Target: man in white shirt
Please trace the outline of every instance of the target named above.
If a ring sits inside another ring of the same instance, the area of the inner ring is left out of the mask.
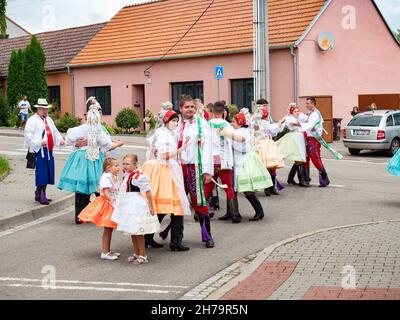
[[[180,110],[181,114],[179,124],[177,130],[178,149],[187,141],[188,143],[187,148],[182,151],[180,155],[186,192],[190,195],[192,206],[195,212],[198,216],[201,227],[202,239],[208,249],[214,247],[214,242],[211,233],[211,227],[209,213],[208,202],[205,196],[204,186],[210,183],[214,173],[212,154],[212,148],[208,125],[206,121],[196,114],[197,110],[193,100],[190,96],[184,96],[180,102]]]
[[[328,176],[321,158],[320,152],[321,146],[320,142],[315,138],[317,136],[322,137],[323,133],[323,118],[320,112],[316,107],[316,101],[315,97],[310,97],[306,99],[306,107],[308,111],[308,115],[301,115],[299,118],[302,129],[306,134],[306,147],[307,155],[305,167],[306,171],[306,178],[308,183],[310,180],[309,174],[310,170],[310,159],[319,172],[319,177],[320,187],[327,187],[330,183]]]
[[[33,112],[32,110],[29,102],[26,95],[24,95],[22,100],[21,100],[18,105],[20,120],[21,118],[21,129],[24,129],[27,121],[29,117],[29,109],[32,113]]]

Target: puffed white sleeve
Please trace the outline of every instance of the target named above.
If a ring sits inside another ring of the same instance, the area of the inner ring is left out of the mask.
[[[112,187],[112,178],[110,174],[103,174],[100,179],[99,186],[100,189],[104,189],[108,188],[111,189]]]
[[[310,131],[314,129],[318,123],[319,122],[319,118],[317,114],[315,112],[308,117],[308,121],[304,123],[300,122],[303,131]]]
[[[146,192],[151,191],[151,189],[149,179],[147,176],[142,174],[137,180],[137,187],[139,187],[141,193],[142,192]]]
[[[27,121],[25,128],[24,135],[25,133],[25,144],[32,150],[37,151],[41,146],[41,140],[37,134],[35,139],[35,132],[36,126],[35,119],[36,118],[32,117]]]
[[[78,140],[82,138],[86,139],[87,137],[87,125],[81,125],[67,130],[66,140],[66,144],[70,146],[75,146],[75,145],[77,141]]]
[[[210,127],[207,122],[203,120],[201,123],[202,127],[202,131],[204,142],[202,152],[202,170],[203,174],[209,174],[214,177],[214,169],[213,150],[212,137]]]
[[[271,133],[272,137],[274,137],[278,135],[278,133],[282,130],[278,123],[267,123],[266,126],[270,133]]]
[[[241,130],[236,130],[232,129],[232,131],[235,135],[237,137],[241,137],[245,138],[245,141],[241,142],[237,141],[234,139],[232,141],[232,145],[233,149],[239,152],[241,152],[246,153],[247,149],[247,142],[250,138],[251,137]]]
[[[99,146],[102,151],[107,151],[111,149],[112,147],[112,142],[111,137],[107,132],[101,131],[100,135],[98,137],[98,142]]]

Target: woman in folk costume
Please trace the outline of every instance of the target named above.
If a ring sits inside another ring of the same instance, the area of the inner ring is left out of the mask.
[[[264,190],[265,196],[278,195],[279,194],[275,187],[282,188],[276,178],[277,169],[284,168],[284,161],[273,138],[276,137],[281,130],[281,122],[275,123],[271,123],[267,106],[267,100],[259,100],[257,104],[264,104],[257,108],[253,115],[251,123],[252,125],[252,131],[255,137],[255,141],[256,149],[262,161],[270,173],[273,182],[273,186]]]
[[[111,220],[117,223],[117,230],[131,236],[134,254],[127,259],[134,264],[142,264],[148,262],[145,245],[144,235],[149,234],[153,234],[160,230],[160,225],[153,207],[153,200],[148,177],[140,172],[138,165],[138,157],[135,155],[126,155],[123,160],[124,179],[119,191],[119,195],[117,199],[115,208]],[[146,198],[143,194],[141,193],[146,193]]]
[[[179,115],[175,112],[170,110],[165,113],[163,120],[163,126],[157,129],[154,135],[149,138],[150,149],[148,156],[149,159],[156,154],[156,159],[148,160],[142,167],[143,174],[149,177],[153,201],[154,210],[158,215],[160,223],[167,214],[171,216],[171,238],[170,247],[171,251],[186,251],[190,249],[182,245],[183,233],[184,226],[183,219],[185,215],[191,215],[189,203],[185,192],[182,172],[182,168],[178,162],[179,155],[187,148],[188,142],[187,139],[179,149],[176,140],[176,129],[178,125]],[[157,247],[152,235],[146,235],[146,244]]]
[[[255,216],[249,220],[251,221],[257,221],[263,219],[264,213],[262,206],[255,193],[260,190],[271,187],[273,183],[270,175],[257,153],[255,151],[253,138],[247,124],[249,123],[250,119],[248,116],[246,119],[246,110],[242,109],[240,113],[235,116],[232,123],[232,127],[235,129],[234,132],[230,132],[224,129],[219,133],[224,137],[228,137],[233,140],[234,160],[234,171],[235,191],[244,193],[247,199],[250,203],[255,211]]]
[[[309,187],[309,183],[306,180],[306,175],[304,165],[306,161],[306,147],[304,134],[298,120],[300,115],[300,110],[294,102],[289,105],[288,115],[284,119],[285,125],[290,131],[277,141],[277,145],[280,152],[285,160],[295,162],[290,171],[288,178],[288,184],[296,184],[294,178],[297,172],[299,179],[299,185],[305,187]]]
[[[211,182],[214,172],[210,131],[208,123],[197,114],[197,110],[192,97],[188,96],[183,96],[180,101],[180,108],[181,116],[178,125],[177,134],[178,148],[180,148],[187,142],[187,148],[181,152],[180,157],[184,179],[185,191],[190,195],[192,207],[197,215],[201,229],[202,240],[205,244],[206,248],[213,248],[215,244],[211,234],[211,227],[208,204],[205,192],[205,185]]]
[[[164,124],[163,119],[166,113],[167,112],[173,110],[173,104],[169,101],[162,103],[162,107],[159,113],[158,112],[157,120],[156,129],[164,126]]]
[[[46,193],[47,184],[54,185],[55,181],[54,156],[53,151],[55,146],[60,146],[64,145],[64,141],[53,121],[48,115],[48,110],[51,106],[47,103],[46,99],[38,99],[38,104],[34,106],[37,108],[37,113],[28,119],[25,128],[25,143],[28,147],[30,152],[36,152],[35,164],[35,181],[36,185],[35,198],[36,201],[43,205],[48,205],[52,199],[48,199]]]
[[[96,192],[98,183],[102,173],[102,167],[105,157],[105,153],[123,145],[121,141],[113,143],[110,136],[101,124],[101,113],[100,115],[101,106],[94,97],[90,97],[87,102],[91,103],[87,117],[87,123],[77,127],[68,129],[66,143],[72,146],[76,149],[69,157],[62,172],[58,186],[59,190],[64,190],[75,193],[75,220],[78,225],[80,222],[77,218],[78,214],[90,203],[90,195]]]

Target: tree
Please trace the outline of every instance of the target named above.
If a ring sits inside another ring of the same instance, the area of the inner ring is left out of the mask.
[[[8,83],[7,96],[10,107],[15,107],[24,94],[24,64],[25,56],[24,51],[20,49],[17,53],[16,49],[12,51],[9,64],[8,71]]]
[[[6,38],[7,34],[7,30],[6,15],[6,11],[7,1],[5,0],[0,0],[0,35],[4,38]]]
[[[398,29],[397,32],[395,30],[394,34],[396,38],[400,45],[400,29]]]
[[[121,110],[117,115],[115,120],[118,127],[125,129],[132,129],[130,128],[136,129],[140,124],[140,119],[136,112],[130,108],[129,107]]]
[[[33,104],[37,103],[38,98],[47,98],[47,84],[45,70],[45,62],[46,60],[44,51],[41,45],[36,36],[32,36],[30,43],[25,50],[24,69],[23,76],[24,90],[25,88],[24,95],[28,96],[29,101]]]
[[[5,125],[7,124],[8,114],[8,107],[7,100],[1,89],[0,90],[0,125]]]

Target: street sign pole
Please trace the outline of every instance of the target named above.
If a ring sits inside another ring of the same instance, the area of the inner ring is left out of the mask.
[[[218,97],[217,101],[220,101],[220,81],[221,80],[217,79],[217,97]]]

